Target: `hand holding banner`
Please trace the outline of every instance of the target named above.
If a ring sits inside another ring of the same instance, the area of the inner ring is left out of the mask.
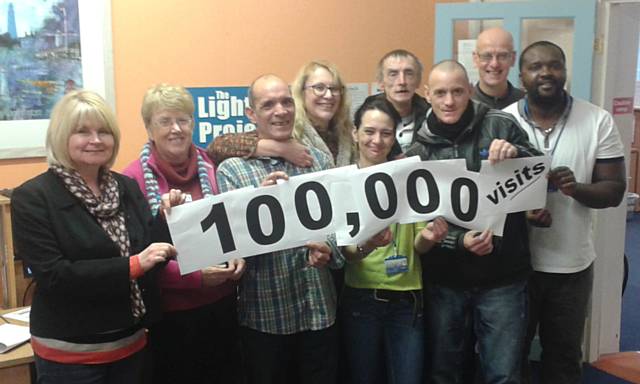
[[[386,163],[362,169],[351,166],[297,176],[273,186],[257,188],[243,188],[173,208],[167,219],[178,257],[181,272],[185,274],[235,258],[252,256],[305,245],[308,241],[322,241],[327,235],[336,233],[338,245],[359,244],[393,223],[408,223],[430,220],[442,215],[449,222],[465,228],[479,230],[491,229],[495,235],[501,236],[506,213],[544,207],[546,199],[546,175],[551,160],[546,157],[511,159],[492,165],[483,160],[480,173],[467,171],[464,159],[434,161],[420,161],[416,157]]]

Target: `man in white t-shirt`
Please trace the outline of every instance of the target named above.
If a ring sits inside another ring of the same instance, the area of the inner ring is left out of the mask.
[[[583,333],[588,303],[591,293],[593,278],[593,262],[596,256],[592,236],[592,209],[612,207],[620,203],[626,189],[623,147],[617,128],[610,114],[597,106],[571,96],[564,89],[566,78],[566,62],[564,53],[560,47],[548,41],[539,41],[528,46],[522,53],[519,63],[521,82],[527,93],[525,98],[509,106],[504,110],[514,115],[528,135],[531,143],[552,158],[546,209],[529,212],[533,274],[529,283],[530,303],[528,346],[538,325],[542,351],[540,383],[580,383]]]

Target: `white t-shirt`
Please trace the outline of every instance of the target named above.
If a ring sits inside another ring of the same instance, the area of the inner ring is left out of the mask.
[[[529,136],[529,141],[541,151],[552,157],[551,168],[565,165],[573,171],[577,182],[590,183],[596,159],[609,159],[623,157],[624,151],[618,130],[611,115],[607,111],[580,99],[573,98],[573,105],[563,130],[560,123],[551,133],[549,139],[549,148],[545,150],[543,133],[529,125],[518,109],[518,103],[511,104],[503,110],[513,115]],[[532,254],[532,265],[535,271],[554,273],[574,273],[585,269],[592,263],[596,256],[593,242],[592,209],[557,191],[547,193],[547,209],[551,212],[552,224],[549,228],[530,227],[530,246]]]
[[[415,122],[413,113],[408,116],[401,119],[403,120],[397,125],[396,131],[396,139],[401,147],[403,154],[412,143],[414,126]]]

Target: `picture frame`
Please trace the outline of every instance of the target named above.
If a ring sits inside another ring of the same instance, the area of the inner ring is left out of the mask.
[[[82,77],[82,88],[92,90],[102,95],[110,106],[115,107],[115,97],[113,69],[113,58],[111,20],[111,2],[107,0],[78,0]],[[0,160],[7,159],[45,157],[45,137],[49,119],[36,119],[34,120],[0,120]]]

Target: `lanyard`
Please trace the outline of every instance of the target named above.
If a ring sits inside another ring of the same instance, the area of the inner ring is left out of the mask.
[[[565,93],[566,100],[567,100],[565,108],[559,120],[556,122],[551,130],[545,130],[540,128],[533,120],[529,111],[528,98],[523,98],[523,108],[521,115],[525,120],[533,129],[533,135],[538,149],[552,156],[553,156],[564,131],[564,130],[572,109],[573,98]],[[549,142],[550,136],[558,125],[561,124],[560,130],[552,149],[548,153]],[[541,131],[545,138],[544,146],[541,146],[538,139],[537,131]]]
[[[394,229],[392,233],[392,240],[394,255],[398,255],[398,252],[396,240],[396,236],[398,229],[398,223],[395,223],[394,225]]]

